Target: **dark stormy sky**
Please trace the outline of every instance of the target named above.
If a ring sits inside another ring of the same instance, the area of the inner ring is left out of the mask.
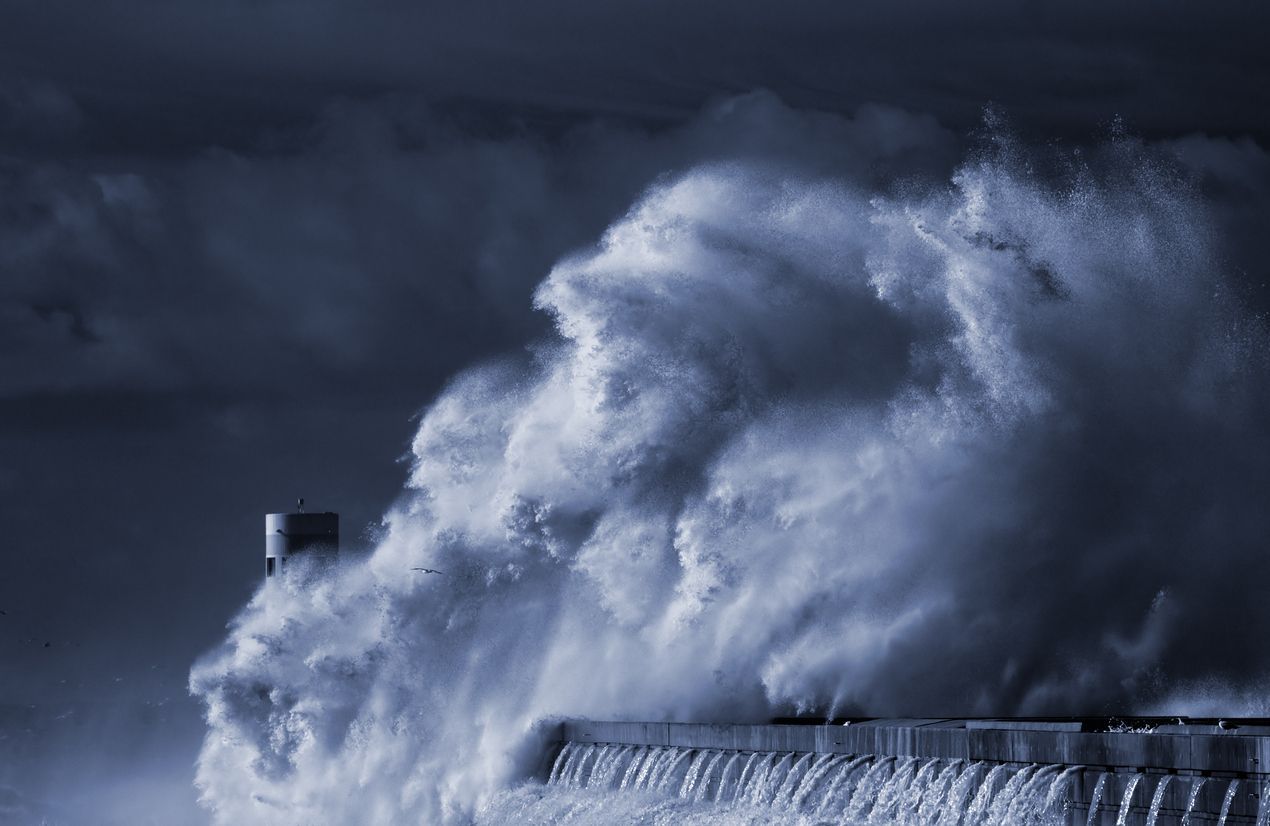
[[[288,508],[297,496],[342,514],[346,548],[365,547],[403,480],[413,417],[458,369],[492,355],[523,350],[551,328],[531,307],[531,292],[557,258],[593,240],[652,181],[705,157],[722,142],[734,153],[803,151],[780,134],[723,135],[703,110],[730,96],[767,89],[775,106],[843,114],[874,103],[924,114],[948,134],[948,154],[922,163],[950,168],[990,102],[1038,141],[1080,142],[1101,136],[1117,118],[1149,141],[1179,140],[1232,203],[1233,259],[1253,302],[1265,306],[1264,268],[1252,245],[1265,214],[1270,110],[1267,14],[1257,3],[861,3],[643,2],[437,3],[265,0],[0,0],[0,524],[0,819],[32,798],[73,811],[99,793],[111,815],[137,822],[139,800],[179,818],[197,818],[188,784],[202,724],[185,688],[190,662],[212,644],[261,579],[262,513]],[[84,779],[69,790],[56,779],[70,769]]]

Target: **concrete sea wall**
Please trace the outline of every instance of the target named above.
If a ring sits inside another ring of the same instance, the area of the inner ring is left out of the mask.
[[[1191,811],[1190,824],[1216,824],[1228,796],[1227,825],[1256,823],[1262,791],[1270,777],[1270,727],[1252,722],[1176,722],[1153,725],[1150,731],[1088,730],[1099,726],[1088,720],[1040,721],[973,719],[875,719],[823,725],[785,724],[758,725],[569,721],[558,724],[557,742],[620,744],[741,751],[831,753],[966,761],[1020,767],[1036,764],[1081,767],[1072,787],[1071,823],[1087,824],[1089,805],[1100,777],[1106,776],[1094,824],[1115,825],[1125,792],[1139,775],[1128,809],[1127,824],[1145,824],[1153,796],[1164,780],[1156,826],[1180,823],[1195,786],[1200,785]]]

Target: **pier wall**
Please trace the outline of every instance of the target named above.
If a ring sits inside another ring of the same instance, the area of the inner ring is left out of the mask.
[[[975,719],[886,719],[822,725],[765,725],[566,721],[558,725],[559,742],[618,744],[743,751],[832,753],[967,761],[1021,767],[1034,764],[1083,767],[1072,786],[1072,824],[1088,823],[1088,808],[1099,778],[1107,775],[1095,823],[1113,826],[1130,779],[1141,774],[1130,803],[1128,824],[1145,824],[1153,795],[1164,778],[1172,775],[1162,796],[1157,826],[1180,823],[1196,778],[1205,779],[1192,808],[1191,824],[1216,824],[1233,780],[1239,781],[1230,801],[1226,825],[1255,823],[1262,789],[1270,779],[1270,726],[1249,725],[1224,729],[1210,724],[1158,726],[1151,732],[1085,731],[1081,721],[1051,722]]]

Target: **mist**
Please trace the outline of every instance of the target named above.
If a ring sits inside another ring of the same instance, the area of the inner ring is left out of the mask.
[[[697,145],[689,163],[665,164],[666,143],[622,144],[625,168],[661,169],[600,232],[549,267],[531,297],[552,331],[458,374],[422,413],[409,455],[410,475],[366,556],[348,555],[337,572],[305,571],[259,591],[189,678],[209,720],[196,781],[216,823],[332,823],[463,822],[534,763],[536,723],[557,716],[745,722],[788,713],[899,715],[1134,713],[1246,692],[1256,682],[1268,621],[1259,610],[1267,481],[1267,338],[1257,287],[1241,269],[1234,199],[1218,195],[1222,141],[1144,142],[1117,126],[1095,144],[1062,147],[1019,139],[994,111],[975,135],[954,137],[929,117],[873,107],[848,117],[799,113],[762,94],[722,102],[689,127],[763,138]]]

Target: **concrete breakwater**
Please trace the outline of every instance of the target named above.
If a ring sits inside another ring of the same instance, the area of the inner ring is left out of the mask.
[[[1132,824],[1263,824],[1270,816],[1261,806],[1270,764],[1270,726],[1261,721],[1153,720],[1123,724],[1089,718],[1056,720],[974,719],[860,719],[843,723],[758,725],[565,721],[557,726],[549,783],[621,791],[627,788],[653,789],[702,801],[765,803],[832,820],[849,814],[869,814],[872,822],[891,822],[876,806],[893,806],[895,822],[927,822],[916,815],[955,805],[965,810],[961,822],[1009,822],[1010,813],[1052,811],[1045,822],[1128,826]],[[826,806],[825,794],[841,797]],[[957,786],[963,787],[955,803],[952,796]]]

